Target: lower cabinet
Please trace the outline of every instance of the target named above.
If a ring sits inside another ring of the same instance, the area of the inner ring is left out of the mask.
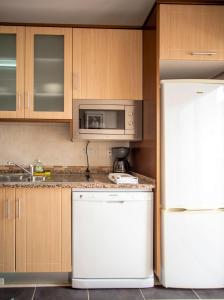
[[[0,272],[14,272],[15,270],[15,188],[0,188]]]
[[[0,189],[0,200],[1,222],[4,226],[0,228],[0,250],[3,249],[0,253],[0,267],[3,272],[71,272],[71,189],[67,188],[41,188],[4,188]],[[9,244],[12,248],[11,252],[6,255]],[[12,263],[8,262],[8,255],[11,255]],[[9,207],[8,203],[13,203]]]

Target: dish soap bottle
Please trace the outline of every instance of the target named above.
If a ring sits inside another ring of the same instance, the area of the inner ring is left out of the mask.
[[[35,173],[42,173],[44,170],[43,166],[40,160],[39,159],[35,161],[34,170]]]

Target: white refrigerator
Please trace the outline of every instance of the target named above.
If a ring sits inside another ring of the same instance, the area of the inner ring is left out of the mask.
[[[206,80],[166,80],[161,82],[161,107],[162,111],[161,122],[161,157],[162,161],[161,172],[162,191],[161,212],[161,241],[162,245],[161,258],[161,282],[165,287],[182,288],[224,288],[224,282],[224,81]]]

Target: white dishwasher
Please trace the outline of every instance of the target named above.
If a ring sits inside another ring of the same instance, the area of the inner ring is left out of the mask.
[[[73,189],[72,204],[72,256],[73,262],[72,283],[72,287],[77,288],[138,288],[151,287],[154,285],[153,264],[153,192],[134,190],[117,190],[99,189],[83,190]]]

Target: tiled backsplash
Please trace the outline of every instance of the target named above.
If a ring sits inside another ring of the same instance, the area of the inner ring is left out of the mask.
[[[71,142],[70,140],[68,124],[58,123],[51,124],[49,123],[0,123],[0,165],[5,165],[9,160],[26,165],[33,163],[35,159],[40,159],[44,165],[71,166],[86,166],[86,155],[85,153],[86,141],[79,141]],[[89,144],[88,149],[90,166],[111,166],[112,162],[111,151],[111,147],[125,146],[129,146],[129,142],[94,141]]]

